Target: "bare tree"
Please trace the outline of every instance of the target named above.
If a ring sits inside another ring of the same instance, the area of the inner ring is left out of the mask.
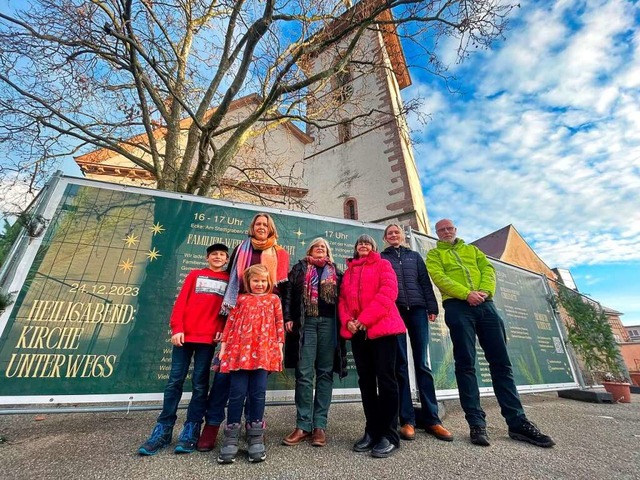
[[[464,58],[471,47],[486,47],[503,33],[511,6],[496,0],[365,0],[354,2],[335,0],[33,0],[23,9],[0,14],[0,137],[5,156],[12,160],[11,173],[37,186],[60,158],[98,148],[115,152],[150,174],[159,189],[205,195],[223,191],[225,174],[233,167],[250,181],[257,170],[278,182],[278,168],[242,164],[235,158],[240,148],[266,131],[290,121],[306,124],[319,132],[340,123],[380,121],[375,112],[362,110],[344,87],[353,71],[390,67],[377,54],[363,55],[367,33],[393,31],[422,51],[421,67],[439,76],[446,72],[438,54],[441,39],[456,38],[459,58]],[[253,93],[251,106],[242,116],[232,115],[234,101]],[[334,50],[336,61],[310,67],[321,54]],[[347,93],[327,95],[327,89],[342,89]]]

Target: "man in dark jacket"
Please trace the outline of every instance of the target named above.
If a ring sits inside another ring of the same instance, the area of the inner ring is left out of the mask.
[[[427,361],[427,350],[429,338],[429,321],[435,321],[438,314],[438,304],[428,274],[425,263],[418,253],[404,246],[405,239],[403,228],[395,223],[386,227],[383,238],[389,246],[380,255],[390,262],[397,276],[398,282],[398,296],[396,303],[406,326],[411,343],[417,384],[424,423],[427,432],[444,441],[453,441],[453,435],[443,426],[438,414],[438,407],[432,373]],[[400,404],[400,437],[406,440],[414,440],[416,420],[411,396],[409,379],[407,345],[406,335],[399,335],[396,365]]]

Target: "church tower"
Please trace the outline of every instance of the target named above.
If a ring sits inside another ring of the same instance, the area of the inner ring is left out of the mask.
[[[312,213],[378,223],[400,222],[424,233],[429,233],[429,224],[423,194],[404,116],[400,90],[410,85],[411,81],[399,37],[393,25],[388,23],[381,27],[372,27],[365,33],[347,65],[333,81],[329,82],[310,96],[307,106],[307,116],[317,120],[315,125],[310,125],[306,133],[315,139],[305,148],[304,176]],[[312,74],[341,61],[350,39],[346,38],[342,45],[309,59],[304,68]],[[361,1],[342,15],[341,20],[357,14],[356,8],[366,8],[367,1]],[[391,20],[391,12],[381,14]]]
[[[308,76],[338,65],[339,73],[308,92],[306,99],[307,133],[303,132],[292,122],[285,122],[274,128],[265,128],[259,121],[256,127],[258,134],[244,144],[234,160],[234,167],[270,166],[265,175],[257,175],[248,183],[243,175],[230,168],[212,195],[231,200],[270,205],[271,200],[278,206],[290,209],[303,209],[315,214],[385,224],[393,222],[409,225],[420,232],[429,233],[429,224],[423,194],[406,124],[400,90],[412,84],[398,34],[392,22],[391,12],[387,10],[378,17],[380,24],[367,29],[355,48],[348,56],[350,37],[346,36],[340,44],[305,59],[300,66]],[[103,148],[74,158],[87,177],[119,183],[142,186],[156,187],[155,176],[114,151]],[[340,29],[385,0],[361,0],[324,28]],[[234,100],[225,121],[235,123],[253,113],[260,101],[255,93]],[[147,136],[143,134],[128,139],[123,145],[145,158],[148,142]],[[164,146],[163,129],[159,127],[153,133],[161,150]],[[181,124],[184,130],[181,140],[185,145],[191,120],[187,117]]]

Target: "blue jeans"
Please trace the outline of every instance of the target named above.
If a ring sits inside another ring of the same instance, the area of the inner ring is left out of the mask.
[[[220,426],[225,418],[225,408],[226,408],[229,396],[230,378],[228,374],[216,372],[214,377],[208,397],[206,409],[204,414],[205,418],[206,425]]]
[[[245,398],[249,399],[247,407],[248,411],[245,415],[247,422],[258,422],[263,420],[266,398],[266,392],[268,372],[262,369],[256,370],[243,370],[233,371],[229,373],[230,381],[228,413],[227,424],[231,424],[240,423],[242,419],[242,412],[245,405]]]
[[[475,307],[470,306],[466,301],[451,299],[444,302],[445,314],[445,322],[449,329],[452,342],[455,365],[455,373],[458,386],[460,401],[468,424],[472,426],[486,426],[485,414],[481,407],[479,390],[475,367],[476,359],[476,336],[479,342],[489,366],[495,396],[501,408],[501,413],[509,427],[518,428],[526,418],[513,378],[512,367],[506,347],[506,334],[504,324],[492,301],[485,302]]]
[[[303,339],[300,356],[295,372],[296,383],[295,388],[295,401],[297,413],[296,427],[310,433],[313,428],[326,429],[328,413],[332,398],[333,380],[333,366],[334,354],[336,346],[335,319],[328,317],[307,317],[304,324]],[[315,400],[314,397],[314,374],[315,376]]]
[[[424,425],[429,426],[442,423],[438,415],[438,406],[432,372],[427,362],[427,351],[429,339],[429,323],[425,307],[398,308],[406,326],[411,344],[417,385],[422,411]],[[398,384],[400,408],[399,415],[401,424],[407,424],[416,425],[415,411],[411,397],[408,364],[407,340],[405,335],[398,335],[398,353],[396,361],[396,371]]]
[[[225,410],[229,399],[230,383],[231,381],[229,373],[216,372],[208,396],[206,410],[204,414],[205,418],[205,424],[213,426],[220,426],[225,418]],[[247,416],[249,401],[247,398],[245,410],[245,417]]]
[[[171,369],[168,382],[164,392],[163,408],[157,420],[161,424],[171,426],[175,425],[177,418],[176,412],[183,393],[183,385],[188,373],[192,357],[194,361],[194,367],[192,375],[192,397],[187,410],[186,422],[195,422],[201,425],[203,415],[206,408],[210,366],[214,351],[214,346],[210,344],[192,343],[184,343],[182,347],[173,346]]]

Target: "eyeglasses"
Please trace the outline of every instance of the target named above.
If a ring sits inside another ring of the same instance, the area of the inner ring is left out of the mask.
[[[442,227],[437,229],[436,232],[438,232],[438,233],[447,231],[451,232],[455,231],[456,227],[452,226],[450,227]]]

